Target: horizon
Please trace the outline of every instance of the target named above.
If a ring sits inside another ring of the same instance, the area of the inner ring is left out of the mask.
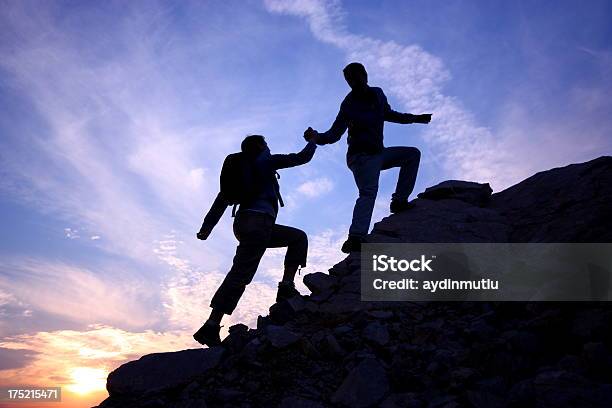
[[[234,3],[162,2],[0,2],[0,96],[2,249],[0,257],[0,384],[61,386],[65,402],[48,405],[67,407],[97,404],[107,395],[104,385],[109,372],[123,363],[149,353],[201,347],[190,337],[208,316],[210,298],[230,267],[236,244],[229,209],[206,242],[194,237],[219,188],[219,172],[224,156],[238,150],[246,134],[264,134],[273,154],[297,152],[304,146],[302,134],[309,125],[322,132],[329,128],[348,89],[341,69],[352,60],[365,64],[371,86],[382,87],[394,111],[433,114],[430,125],[385,124],[385,146],[416,146],[422,151],[421,166],[412,198],[427,187],[449,179],[489,182],[496,193],[544,170],[612,154],[611,124],[612,60],[612,3],[594,0],[587,8],[571,0],[552,5],[534,1],[475,3],[452,1],[441,3],[383,1],[375,7],[367,1],[269,0]],[[309,236],[308,266],[296,278],[297,289],[304,293],[303,274],[326,270],[344,258],[339,248],[345,239],[357,191],[345,162],[346,134],[338,143],[319,147],[308,165],[280,171],[284,204],[277,222],[302,228]],[[283,249],[268,250],[235,313],[223,321],[222,336],[232,324],[243,323],[252,328],[273,302],[282,269]],[[386,215],[398,170],[383,172],[372,224]]]

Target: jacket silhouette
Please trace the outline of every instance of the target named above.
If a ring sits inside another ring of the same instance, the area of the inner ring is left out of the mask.
[[[348,93],[341,104],[339,111],[330,129],[324,133],[320,133],[318,145],[336,143],[348,129],[348,135],[347,139],[348,147],[347,155],[351,156],[358,153],[366,153],[373,154],[380,153],[384,150],[383,133],[385,121],[403,124],[415,123],[418,116],[408,113],[402,113],[392,110],[383,91],[380,87],[369,87],[364,95],[360,96],[353,91]]]
[[[280,191],[280,187],[276,175],[276,170],[302,165],[308,163],[312,158],[316,149],[316,144],[310,141],[300,152],[287,154],[271,154],[267,147],[255,160],[255,167],[258,173],[256,177],[260,177],[263,182],[263,190],[259,196],[257,201],[241,205],[239,209],[263,210],[274,217],[277,215],[279,204],[284,205]],[[221,192],[219,192],[205,217],[201,228],[197,238],[205,239],[209,236],[212,230],[216,225],[230,204],[224,198]],[[270,206],[272,211],[267,211]]]

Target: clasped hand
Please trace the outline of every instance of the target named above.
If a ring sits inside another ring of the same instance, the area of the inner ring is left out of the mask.
[[[304,131],[304,136],[303,134],[304,139],[308,142],[312,142],[317,143],[319,139],[319,133],[315,130],[310,127]]]

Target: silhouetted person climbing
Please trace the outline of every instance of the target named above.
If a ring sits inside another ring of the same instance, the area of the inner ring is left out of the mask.
[[[306,265],[308,242],[306,234],[301,229],[280,225],[275,223],[279,207],[283,205],[275,170],[302,165],[310,161],[316,149],[316,135],[311,135],[305,148],[298,153],[288,154],[271,154],[263,136],[252,135],[245,138],[241,145],[241,152],[229,155],[225,160],[221,174],[221,190],[205,218],[201,228],[197,235],[198,239],[206,239],[229,205],[234,205],[235,218],[233,225],[234,234],[239,242],[233,261],[233,265],[210,302],[212,309],[210,316],[204,324],[193,336],[195,340],[202,344],[213,346],[220,343],[220,323],[224,314],[231,315],[244,291],[253,278],[266,248],[287,247],[282,281],[278,285],[277,302],[299,295],[293,281],[298,268]]]
[[[400,172],[395,191],[390,204],[390,212],[395,213],[411,208],[414,204],[407,200],[414,187],[420,159],[420,151],[414,147],[384,147],[383,140],[384,121],[406,124],[413,123],[430,123],[431,114],[416,115],[397,112],[391,109],[381,88],[368,86],[366,69],[362,64],[354,62],[347,65],[343,71],[346,80],[351,89],[341,104],[339,112],[330,129],[322,134],[309,127],[304,133],[305,139],[309,140],[314,136],[319,136],[317,145],[336,143],[348,128],[348,150],[346,158],[348,166],[353,173],[359,192],[359,196],[355,205],[348,238],[341,248],[346,253],[360,250],[360,246],[368,232],[377,193],[380,171],[395,167],[400,167]]]

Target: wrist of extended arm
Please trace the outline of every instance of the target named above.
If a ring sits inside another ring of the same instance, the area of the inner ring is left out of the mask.
[[[405,113],[404,115],[405,123],[409,124],[418,122],[418,115],[411,114],[409,113]]]

